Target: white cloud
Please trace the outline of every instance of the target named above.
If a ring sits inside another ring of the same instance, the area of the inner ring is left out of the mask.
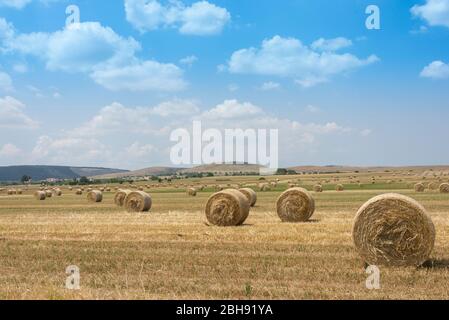
[[[4,41],[13,37],[14,35],[14,29],[13,25],[5,20],[4,18],[0,17],[0,41]]]
[[[279,89],[282,86],[279,83],[270,81],[268,82],[266,82],[261,85],[260,89],[264,91],[267,91]]]
[[[368,136],[372,134],[372,130],[370,129],[365,129],[360,132],[362,136],[366,137],[367,136]]]
[[[28,66],[26,64],[18,63],[13,66],[13,70],[18,73],[23,73],[21,74],[28,72]]]
[[[192,66],[196,61],[197,63],[198,59],[195,55],[191,55],[184,58],[180,59],[179,63],[185,65]]]
[[[231,92],[235,92],[239,90],[240,87],[236,84],[232,83],[234,84],[229,84],[228,86],[228,90]]]
[[[169,101],[161,103],[152,109],[152,113],[159,116],[163,117],[176,116],[176,117],[193,115],[199,112],[200,110],[196,104],[193,101],[176,99],[176,100]]]
[[[0,91],[6,92],[14,90],[13,89],[13,85],[11,77],[6,73],[0,71]]]
[[[239,74],[249,74],[264,75],[294,78],[301,85],[306,87],[311,86],[328,81],[333,76],[341,73],[345,73],[373,63],[379,60],[376,56],[372,55],[366,59],[361,59],[351,54],[339,54],[332,52],[318,52],[305,45],[302,44],[300,40],[293,38],[284,38],[276,36],[271,39],[264,40],[260,49],[256,48],[241,49],[233,53],[229,62],[228,68],[229,72]]]
[[[158,29],[162,27],[173,27],[178,28],[180,33],[190,35],[200,35],[200,36],[217,34],[221,32],[226,24],[230,21],[231,17],[230,13],[224,8],[219,7],[206,1],[195,2],[190,6],[186,6],[180,1],[171,1],[166,5],[161,4],[158,0],[125,0],[125,8],[127,20],[137,29],[142,32],[150,31]]]
[[[337,51],[337,50],[352,46],[352,41],[343,37],[339,37],[337,38],[331,39],[327,39],[321,38],[312,43],[311,47],[313,50],[322,51]]]
[[[31,2],[33,0],[0,0],[0,7],[9,7],[17,9],[21,9]]]
[[[36,56],[45,62],[47,69],[54,71],[62,71],[70,73],[87,73],[98,84],[110,90],[118,90],[141,91],[147,90],[168,91],[175,91],[184,89],[186,84],[183,78],[183,71],[174,64],[158,62],[154,60],[142,60],[136,57],[136,53],[141,49],[140,44],[132,38],[125,38],[117,34],[110,27],[104,27],[96,22],[87,22],[68,25],[62,30],[52,33],[41,33],[19,34],[8,38],[5,42],[5,51]],[[71,49],[76,46],[76,50]]]
[[[13,144],[8,143],[8,144],[3,145],[0,149],[0,157],[15,157],[19,156],[22,152],[22,150],[17,147]]]
[[[4,98],[0,98],[0,128],[27,128],[32,129],[38,127],[38,123],[25,114],[24,111],[25,105],[18,100],[12,97],[7,96]]]
[[[321,109],[317,107],[312,105],[308,105],[307,107],[306,105],[306,110],[311,113],[317,113],[321,112]]]
[[[48,136],[40,136],[31,154],[33,161],[44,161],[49,164],[65,164],[70,165],[86,163],[95,164],[101,166],[111,155],[110,151],[99,140],[92,138],[85,138],[65,137],[57,139],[54,139]]]
[[[252,117],[263,113],[262,109],[252,104],[247,102],[241,103],[236,100],[226,100],[221,104],[217,105],[214,109],[209,110],[202,114],[202,118],[206,120],[231,119]]]
[[[143,145],[139,142],[135,142],[130,146],[126,148],[125,152],[133,157],[140,157],[138,158],[146,157],[150,156],[153,153],[157,151],[158,150],[154,146],[149,144]]]
[[[187,85],[183,78],[183,71],[174,64],[166,64],[155,61],[147,60],[149,61],[137,62],[131,65],[121,66],[101,66],[91,74],[93,80],[107,89],[115,91],[121,90],[138,91],[154,90],[161,91],[176,91],[184,89]]]
[[[449,65],[441,61],[434,61],[431,63],[422,70],[420,76],[422,77],[436,79],[448,79],[449,77]]]
[[[427,21],[430,26],[442,26],[449,27],[449,0],[426,0],[426,3],[422,5],[416,5],[411,8],[411,11],[414,16],[418,17]]]

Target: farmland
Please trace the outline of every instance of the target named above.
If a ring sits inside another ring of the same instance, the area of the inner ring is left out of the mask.
[[[232,177],[193,179],[155,185],[137,184],[152,196],[153,207],[149,213],[128,213],[113,204],[114,189],[103,194],[103,202],[88,204],[85,193],[80,196],[62,186],[63,195],[40,201],[34,199],[33,194],[37,187],[20,187],[24,191],[22,195],[7,195],[4,190],[0,195],[0,299],[433,299],[449,299],[449,195],[431,189],[419,194],[412,189],[416,182],[447,182],[449,178],[446,174],[433,174],[425,177],[422,172],[399,172],[356,173],[267,177],[265,181],[257,177]],[[354,215],[360,206],[372,197],[387,192],[397,192],[414,198],[425,207],[431,216],[437,231],[435,247],[428,265],[417,268],[381,268],[381,290],[368,290],[365,285],[367,277],[363,263],[354,250],[351,234]],[[239,227],[214,227],[207,224],[204,213],[204,207],[215,186],[231,187],[238,184],[253,187],[258,193],[258,201],[244,225]],[[324,193],[312,193],[316,203],[316,211],[309,223],[282,223],[276,213],[275,203],[281,192],[287,189],[289,184],[295,184],[313,191],[313,184],[323,183]],[[80,268],[80,291],[65,289],[66,267],[74,264]],[[259,192],[258,183],[278,180],[277,186],[266,192]],[[186,186],[208,185],[193,198],[186,194]],[[344,184],[345,192],[335,192],[335,184]]]

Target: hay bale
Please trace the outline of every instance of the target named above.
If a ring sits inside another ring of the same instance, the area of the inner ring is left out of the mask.
[[[440,193],[449,193],[449,183],[442,183],[439,188]]]
[[[16,192],[17,195],[22,195],[23,193],[22,189],[17,189]]]
[[[430,182],[432,183],[429,183],[427,187],[428,187],[428,189],[433,191],[438,189],[438,184],[434,182]]]
[[[80,189],[77,189],[75,193],[77,195],[82,195],[83,193],[84,192]]]
[[[323,192],[323,188],[322,185],[318,184],[314,186],[314,192],[319,193]]]
[[[46,192],[42,191],[36,191],[34,194],[35,199],[41,201],[45,200],[46,198]]]
[[[188,188],[187,191],[187,195],[189,196],[193,196],[194,198],[197,194],[197,190],[194,188]]]
[[[342,184],[338,184],[337,186],[336,184],[336,190],[337,192],[341,192],[344,191],[344,186]]]
[[[310,193],[306,190],[302,188],[296,187],[288,190],[281,194],[281,196],[277,199],[276,206],[278,215],[283,222],[304,222],[308,221],[313,214],[315,210],[315,202],[313,198]]]
[[[265,184],[261,184],[259,188],[260,188],[260,191],[265,192],[271,191],[271,188],[269,184],[267,183]]]
[[[413,199],[399,194],[390,193],[374,197],[362,206],[357,213],[354,223],[353,230],[353,241],[358,252],[366,263],[374,265],[401,266],[418,266],[423,264],[429,257],[433,249],[435,240],[435,227],[430,217],[419,203]]]
[[[423,183],[419,183],[415,184],[414,188],[415,192],[423,192],[425,191],[425,187]]]
[[[53,196],[53,192],[50,190],[45,190],[46,194],[47,199],[48,198],[51,198]]]
[[[150,210],[152,205],[152,200],[149,194],[146,193],[142,191],[133,191],[126,196],[124,205],[127,211],[130,212],[146,212]]]
[[[103,198],[103,193],[99,190],[93,190],[89,192],[88,191],[87,198],[88,202],[95,203],[97,203],[102,202]]]
[[[118,190],[114,197],[114,201],[115,205],[120,206],[118,207],[122,207],[124,206],[126,197],[133,191],[129,190],[125,190],[119,189],[121,190]]]
[[[73,187],[70,187],[68,188],[70,192],[71,191],[73,190]]]
[[[214,194],[208,199],[205,210],[206,217],[210,224],[218,226],[235,226],[242,225],[246,220],[249,214],[250,207],[250,203],[243,193],[237,190],[229,189],[231,190],[225,190]]]
[[[257,194],[253,189],[249,188],[242,188],[237,190],[244,194],[244,196],[248,199],[250,206],[250,207],[254,207],[257,201]]]
[[[54,192],[55,195],[58,196],[62,196],[62,192],[61,189],[55,189]]]

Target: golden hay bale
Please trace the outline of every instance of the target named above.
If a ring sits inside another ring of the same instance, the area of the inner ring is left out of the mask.
[[[276,206],[278,215],[283,222],[304,222],[308,221],[313,214],[315,210],[315,202],[313,198],[309,192],[303,188],[296,187],[288,190],[281,194],[281,196],[277,199]]]
[[[93,190],[89,192],[88,191],[87,198],[88,202],[90,202],[95,203],[102,202],[103,198],[103,195],[101,191],[99,190]]]
[[[54,194],[57,196],[62,196],[62,192],[61,189],[57,188],[59,189],[55,189],[54,192]]]
[[[9,189],[7,192],[7,195],[12,195],[16,192],[12,189]]]
[[[230,189],[213,194],[208,200],[205,209],[206,217],[210,224],[218,226],[235,226],[242,225],[246,220],[249,214],[250,204],[248,200],[241,191]]]
[[[342,184],[338,184],[336,187],[336,191],[340,192],[344,191],[344,186]]]
[[[449,193],[449,183],[442,183],[439,188],[440,193]]]
[[[104,190],[107,192],[111,192],[111,187],[110,189],[109,187]]]
[[[245,196],[248,200],[251,207],[254,207],[257,201],[257,194],[253,189],[249,188],[242,188],[237,191],[239,191],[245,195]]]
[[[115,195],[114,198],[114,202],[117,206],[122,207],[124,206],[126,197],[133,191],[129,190],[119,189]]]
[[[353,239],[356,249],[366,263],[374,265],[401,266],[418,266],[424,263],[429,257],[433,249],[435,240],[435,227],[430,217],[422,206],[418,202],[411,198],[397,194],[391,193],[374,197],[362,206],[357,213],[354,223],[353,230]]]
[[[314,186],[314,192],[320,193],[323,192],[323,188],[322,185],[317,184],[317,185]]]
[[[271,191],[271,188],[269,184],[263,184],[261,185],[260,186],[260,191],[265,192]]]
[[[22,189],[17,189],[16,192],[16,194],[20,195],[24,194],[23,193]]]
[[[437,190],[438,188],[438,184],[434,182],[430,182],[432,183],[429,183],[427,187],[428,187],[429,190]]]
[[[425,187],[423,183],[419,183],[415,184],[414,188],[415,192],[423,192],[425,191]]]
[[[149,194],[146,193],[142,191],[135,191],[128,194],[125,199],[125,203],[124,205],[127,211],[130,212],[146,212],[150,210],[152,206],[152,200]]]
[[[75,193],[77,195],[82,195],[83,191],[81,189],[77,189]]]
[[[42,191],[36,191],[34,194],[35,199],[41,201],[46,199],[46,192]]]
[[[53,192],[50,190],[45,190],[46,194],[47,199],[48,198],[51,198],[53,196]]]
[[[187,191],[187,195],[189,196],[193,196],[194,198],[197,194],[197,190],[194,188],[188,188]]]

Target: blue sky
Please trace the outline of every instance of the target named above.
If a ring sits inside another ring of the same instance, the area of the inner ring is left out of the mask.
[[[0,165],[29,164],[88,165],[133,169],[156,165],[170,165],[170,132],[179,127],[191,128],[193,118],[201,120],[206,128],[279,128],[279,156],[281,166],[306,164],[391,165],[448,164],[449,108],[449,0],[379,1],[344,0],[232,1],[169,1],[127,0],[95,1],[35,0],[0,0]],[[380,8],[381,30],[368,30],[365,25],[367,6],[373,4]],[[66,27],[66,7],[74,4],[80,9],[80,23]]]

